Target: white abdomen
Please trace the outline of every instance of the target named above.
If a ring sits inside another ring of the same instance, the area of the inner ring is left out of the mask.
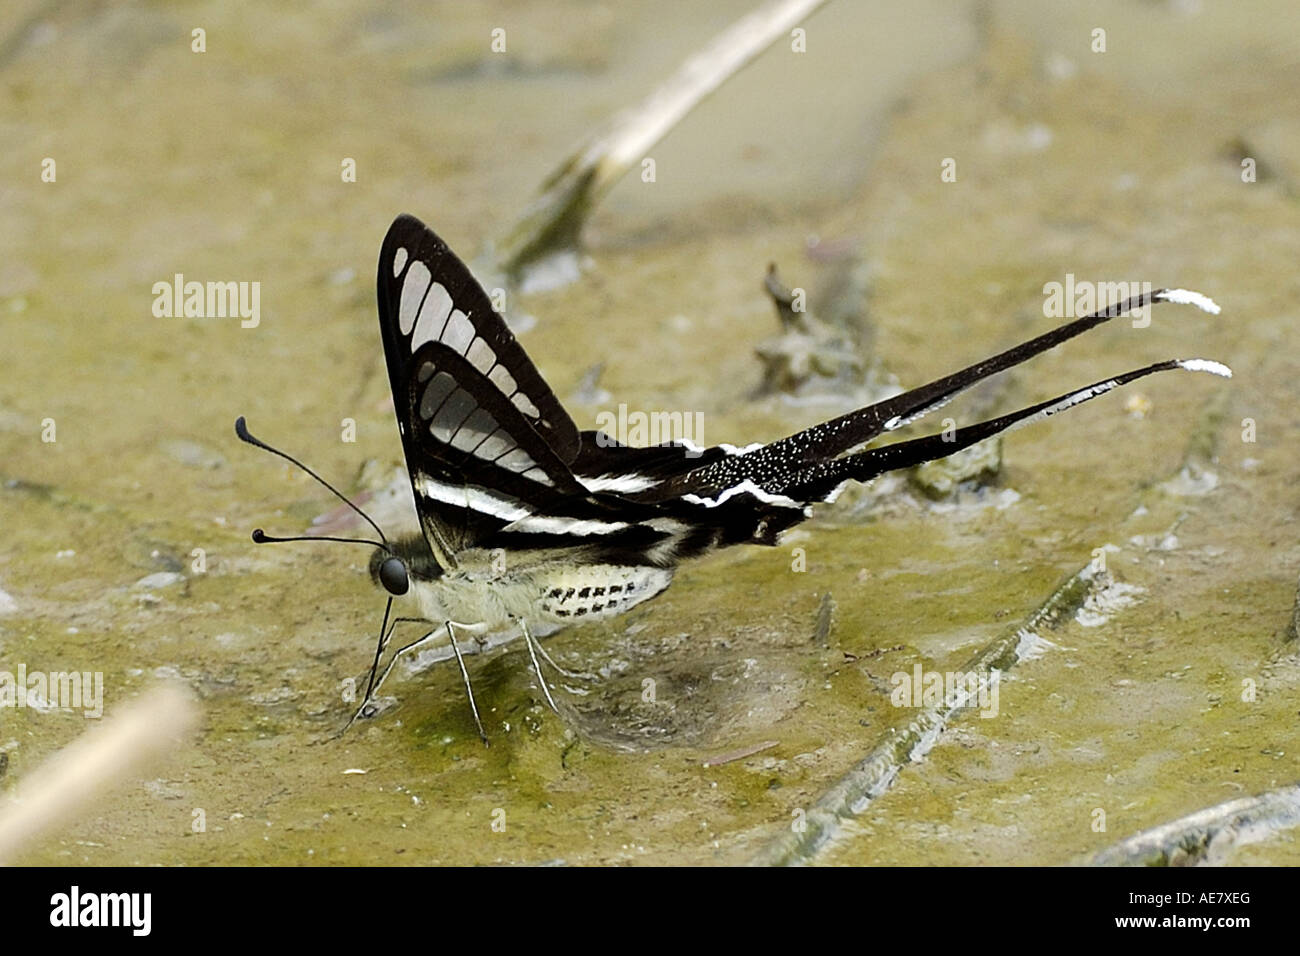
[[[412,591],[424,618],[434,623],[448,620],[481,633],[521,619],[531,623],[571,624],[614,617],[662,592],[671,582],[672,570],[639,566],[588,565],[584,566],[539,568],[513,575],[451,574],[434,581],[412,581]]]
[[[556,570],[536,577],[542,589],[537,606],[542,619],[558,623],[568,623],[613,617],[661,593],[671,583],[672,571],[655,567],[594,565],[574,569]]]

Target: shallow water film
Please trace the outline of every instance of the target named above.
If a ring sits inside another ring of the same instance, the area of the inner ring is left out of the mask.
[[[1292,3],[1132,2],[830,3],[806,17],[644,151],[590,209],[581,247],[505,276],[493,259],[552,171],[609,118],[638,103],[754,2],[300,5],[14,0],[0,11],[0,745],[0,794],[13,794],[57,752],[162,684],[183,690],[190,729],[104,781],[10,857],[24,864],[831,864],[1300,863],[1296,602],[1300,365],[1296,357],[1300,172],[1300,17]],[[605,427],[638,444],[685,436],[701,444],[768,442],[974,363],[1141,287],[1198,290],[1222,313],[1171,303],[1113,321],[986,382],[888,440],[940,434],[1166,358],[1217,360],[1234,376],[1160,373],[939,462],[850,487],[771,547],[734,547],[682,566],[667,592],[620,617],[542,636],[557,714],[548,707],[523,641],[496,639],[464,657],[490,746],[479,741],[457,663],[435,646],[400,662],[382,688],[380,713],[339,734],[367,677],[384,606],[360,546],[252,543],[248,534],[369,533],[304,473],[235,439],[233,420],[301,458],[394,533],[416,529],[375,311],[374,267],[386,228],[403,211],[426,222],[503,294],[519,340],[581,428]],[[185,310],[187,282],[221,283],[230,308]]]

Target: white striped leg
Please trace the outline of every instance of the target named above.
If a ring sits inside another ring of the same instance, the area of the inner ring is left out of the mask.
[[[378,694],[393,668],[401,656],[430,640],[437,632],[436,627],[416,640],[407,644],[396,650],[375,683],[372,697]],[[413,618],[398,619],[404,621],[420,621],[424,623],[423,619]]]
[[[528,648],[529,656],[547,702],[553,711],[558,714],[559,710],[553,699],[538,660],[535,649],[535,641],[530,632],[525,621],[521,619],[519,623]]]
[[[373,680],[373,688],[357,711],[337,736],[341,736],[354,723],[360,718],[371,716],[367,712],[399,658],[430,640],[438,633],[436,628],[416,640],[405,645],[394,652],[387,665],[377,679]],[[487,746],[488,739],[483,728],[472,690],[466,666],[452,630],[452,622],[444,622],[452,650],[457,659],[466,688],[471,709],[480,737]],[[393,630],[399,622],[413,622],[428,623],[421,618],[399,618],[394,620],[382,642],[382,646],[386,646]]]
[[[340,737],[360,718],[373,716],[372,705],[377,694],[399,656],[430,638],[436,632],[429,632],[418,640],[398,649],[380,677],[376,678],[376,673],[382,653],[389,644],[393,632],[398,624],[411,622],[428,623],[421,618],[399,617],[394,619],[381,634],[377,647],[376,657],[371,669],[366,693],[360,706],[347,723],[333,739]],[[386,610],[385,623],[388,624]]]
[[[583,680],[594,681],[598,679],[597,675],[587,672],[579,672],[571,671],[560,665],[551,657],[539,640],[536,640],[536,649],[542,658],[560,675],[571,680]]]
[[[483,728],[477,706],[475,701],[469,676],[462,654],[457,644],[454,632],[452,628],[452,621],[445,622],[451,647],[459,666],[465,686],[472,714],[480,737],[485,747],[490,745],[489,740]]]

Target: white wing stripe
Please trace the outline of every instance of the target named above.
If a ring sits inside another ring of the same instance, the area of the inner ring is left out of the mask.
[[[432,420],[448,397],[457,387],[454,379],[448,372],[439,372],[427,384],[421,399],[419,413],[422,418]]]
[[[466,355],[472,342],[476,335],[476,330],[464,311],[458,309],[452,312],[443,331],[440,336],[440,340],[462,356]]]
[[[403,283],[399,303],[398,320],[401,333],[408,336],[413,328],[429,288],[432,275],[425,264],[417,260],[411,264]]]
[[[434,329],[441,330],[452,309],[452,299],[443,284],[435,282],[430,288],[421,309],[412,334],[411,345],[412,352],[434,338]]]
[[[418,485],[422,495],[445,504],[467,508],[508,521],[516,521],[532,514],[515,499],[502,497],[479,488],[446,483],[427,475],[420,475]]]
[[[629,528],[629,523],[620,521],[603,521],[588,519],[578,519],[550,516],[531,515],[515,522],[501,530],[511,532],[542,533],[583,536],[608,534]]]
[[[516,381],[506,368],[501,365],[497,365],[488,375],[489,378],[507,397],[517,391],[518,387]]]
[[[492,461],[516,447],[516,443],[504,429],[499,428],[486,438],[482,444],[474,451],[475,456],[488,461]]]
[[[496,363],[496,355],[484,339],[477,336],[464,356],[480,371],[487,374]]]
[[[738,484],[721,492],[716,498],[709,499],[692,494],[683,495],[681,500],[694,504],[701,505],[708,508],[716,507],[738,494],[750,494],[762,502],[779,506],[803,509],[804,505],[786,496],[766,491],[750,480],[746,479]]]
[[[632,493],[645,490],[659,484],[658,480],[635,474],[626,474],[614,476],[605,475],[590,478],[575,476],[588,491],[596,492],[603,491],[611,491],[621,493]]]

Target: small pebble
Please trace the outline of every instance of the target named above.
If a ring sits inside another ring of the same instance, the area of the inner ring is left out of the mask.
[[[160,450],[183,465],[188,467],[212,469],[222,467],[226,462],[225,458],[220,454],[198,443],[187,440],[170,440],[162,442],[159,446]]]
[[[183,583],[185,579],[184,575],[169,571],[153,573],[142,578],[135,583],[134,587],[147,590],[159,590]]]

